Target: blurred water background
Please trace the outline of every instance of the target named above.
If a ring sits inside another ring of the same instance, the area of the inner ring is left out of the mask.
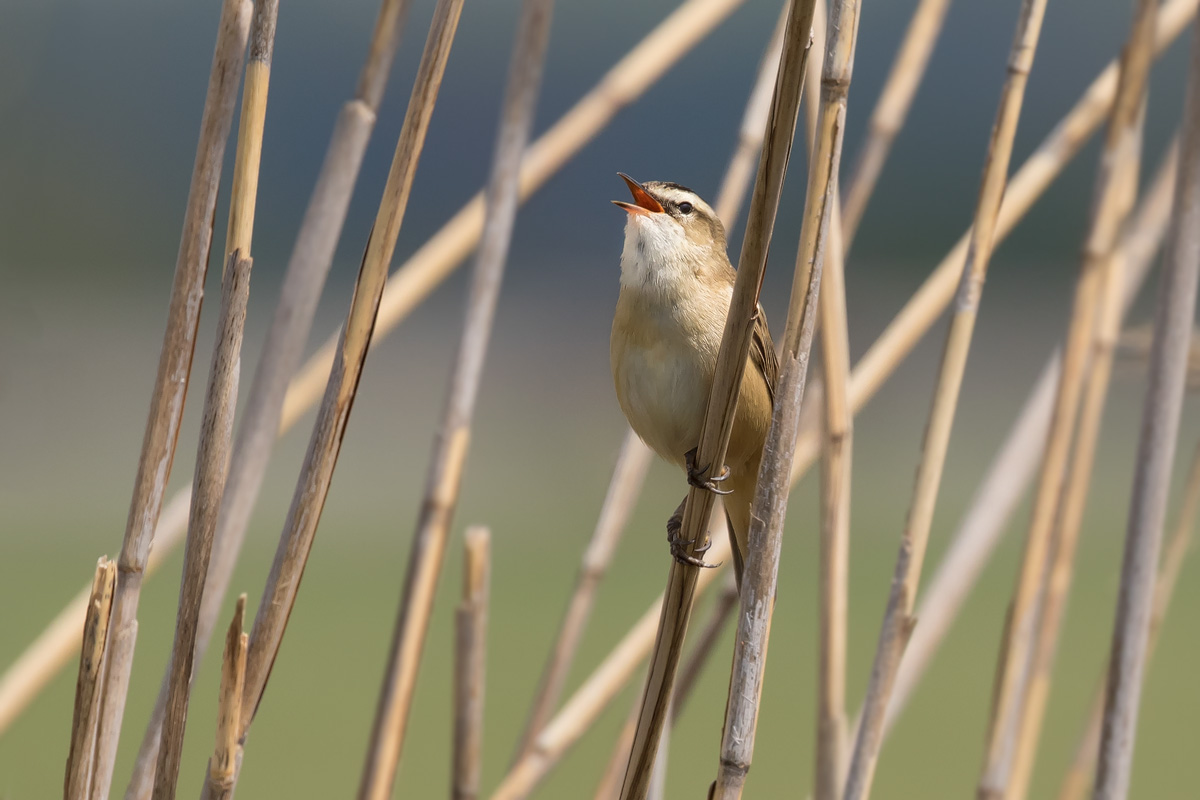
[[[157,359],[220,3],[216,2],[5,0],[0,4],[0,583],[0,663],[6,667],[89,577],[97,555],[118,553]],[[459,534],[466,523],[490,524],[496,537],[483,782],[489,791],[503,773],[600,503],[625,425],[612,395],[607,351],[623,219],[607,202],[625,191],[614,172],[683,183],[712,198],[732,150],[743,105],[779,4],[749,0],[534,196],[519,216],[478,411],[474,440],[402,766],[399,797],[439,796],[449,778],[451,611],[459,590]],[[348,797],[357,781],[463,305],[465,270],[448,281],[369,357],[321,527],[285,643],[248,744],[240,789],[245,797]],[[906,128],[900,135],[847,264],[852,356],[857,359],[968,224],[1016,14],[1017,2],[954,4]],[[1064,332],[1097,153],[1093,142],[994,256],[931,541],[931,568],[1050,350]],[[292,243],[339,105],[351,94],[377,7],[372,1],[281,3],[262,166],[243,386],[248,385]],[[880,761],[878,798],[966,797],[977,775],[999,637],[1028,513],[1023,508]],[[1140,373],[1114,384],[1032,797],[1052,795],[1106,659],[1143,389]],[[943,329],[939,324],[855,424],[849,698],[856,707],[864,688],[911,486]],[[518,2],[467,2],[399,242],[395,265],[418,247],[485,181]],[[815,686],[815,477],[793,494],[751,788],[752,797],[799,797],[811,784]],[[1144,695],[1132,797],[1192,798],[1200,781],[1197,747],[1200,567],[1187,565]],[[1050,4],[1013,155],[1019,165],[1120,46],[1130,14],[1126,1],[1056,0]],[[665,1],[559,2],[535,128],[542,132],[673,7]],[[601,595],[571,679],[575,687],[660,590],[669,564],[661,527],[683,488],[678,474],[657,463]],[[433,1],[415,1],[312,337],[316,348],[341,320],[398,133]],[[0,798],[42,798],[58,793],[68,742],[75,669],[72,662],[0,740]],[[177,553],[143,591],[138,651],[114,789],[122,789],[170,647],[182,557]],[[672,740],[669,797],[698,797],[712,776],[724,703],[729,633]],[[278,446],[233,588],[257,601],[303,453],[311,414]],[[915,2],[864,4],[845,151],[851,159]],[[538,797],[589,797],[635,690],[629,688],[554,773]],[[796,147],[763,297],[774,330],[781,331],[803,201],[804,148]],[[1147,174],[1179,121],[1188,33],[1155,68],[1146,134]],[[180,791],[194,792],[212,745],[218,665],[212,655],[201,665],[190,717]],[[171,491],[189,484],[220,270],[214,268]],[[1187,403],[1179,457],[1186,460],[1200,432],[1194,400]],[[221,246],[226,206],[221,198],[215,246]],[[1146,320],[1149,290],[1132,318]]]

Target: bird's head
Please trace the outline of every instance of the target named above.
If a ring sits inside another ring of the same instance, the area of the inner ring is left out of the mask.
[[[724,227],[712,208],[693,191],[676,183],[655,181],[639,183],[623,173],[618,173],[630,190],[634,202],[612,201],[626,211],[625,246],[622,256],[622,281],[628,283],[668,276],[679,271],[699,274],[728,264]]]

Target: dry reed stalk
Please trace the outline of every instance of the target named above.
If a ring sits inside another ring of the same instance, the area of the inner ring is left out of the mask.
[[[917,607],[916,616],[920,621],[914,632],[897,676],[884,725],[885,738],[899,717],[1005,531],[1010,518],[1032,480],[1050,422],[1060,365],[1060,354],[1056,351],[1046,365],[951,539],[950,544]],[[1148,275],[1163,236],[1171,208],[1177,153],[1173,146],[1163,161],[1118,249],[1126,264],[1121,313],[1127,315]]]
[[[1012,231],[1023,216],[1077,154],[1097,127],[1109,114],[1117,89],[1118,67],[1113,61],[1096,78],[1077,102],[1009,181],[996,225],[994,240],[997,245]],[[849,395],[851,407],[856,414],[861,410],[939,317],[955,293],[969,244],[970,232],[964,234],[859,361],[852,373]],[[1168,0],[1158,11],[1155,45],[1155,54],[1160,54],[1182,31],[1196,14],[1197,0]],[[793,480],[797,480],[814,464],[822,448],[820,427],[805,427],[801,432],[793,467]]]
[[[1062,493],[1055,511],[1055,525],[1048,562],[1040,590],[1041,600],[1032,637],[1032,647],[1017,710],[1015,749],[1005,792],[1006,800],[1024,800],[1037,752],[1063,618],[1072,581],[1074,563],[1112,372],[1113,358],[1121,326],[1125,263],[1118,241],[1103,263],[1097,297],[1097,316],[1089,344],[1088,364],[1080,407],[1076,440]],[[1141,137],[1145,114],[1144,101],[1136,122],[1138,145],[1125,153],[1126,161],[1116,167],[1114,181],[1126,207],[1131,207],[1136,199],[1140,168]]]
[[[782,54],[757,174],[730,309],[726,322],[697,449],[697,463],[711,465],[714,470],[723,464],[758,309],[758,302],[769,245],[792,144],[811,39],[814,0],[792,0]],[[650,664],[642,707],[621,794],[622,800],[645,800],[691,610],[699,568],[675,558],[671,563],[658,637]],[[689,490],[685,503],[680,535],[689,556],[702,558],[708,546],[707,527],[716,495],[693,486]]]
[[[697,637],[690,653],[680,668],[671,703],[667,730],[677,722],[694,688],[699,675],[715,648],[725,623],[738,604],[738,591],[735,576],[730,572],[726,576],[718,596],[715,600],[708,620]],[[635,697],[626,721],[617,737],[605,770],[594,794],[595,800],[614,800],[618,797],[637,723],[641,696]],[[716,507],[710,520],[708,536],[727,538],[723,509]]]
[[[825,405],[825,434],[822,475],[819,569],[819,606],[818,709],[816,754],[815,797],[819,800],[835,800],[840,794],[840,783],[844,773],[846,741],[845,682],[848,605],[851,467],[852,463],[853,419],[847,400],[850,367],[840,214],[834,205],[829,248],[821,295],[822,359]]]
[[[593,608],[596,591],[608,568],[614,552],[636,503],[653,454],[630,429],[626,434],[592,537],[584,554],[575,585],[551,652],[544,667],[525,727],[513,760],[518,761],[525,755],[556,707]]]
[[[248,635],[243,631],[246,602],[246,594],[241,594],[237,601],[234,616],[228,629],[223,657],[220,683],[218,720],[214,753],[209,763],[208,778],[202,800],[232,800],[236,775],[240,769],[241,751],[238,741],[242,700],[244,689]]]
[[[1156,578],[1147,645],[1147,662],[1153,657],[1161,629],[1170,605],[1181,568],[1189,549],[1200,503],[1200,445],[1194,452],[1177,521]],[[1087,724],[1059,793],[1058,800],[1082,800],[1093,776],[1099,745],[1104,709],[1104,682],[1102,681],[1095,694]]]
[[[173,800],[179,772],[193,670],[193,656],[201,599],[209,564],[218,511],[227,475],[240,364],[240,357],[248,299],[252,260],[236,250],[229,255],[224,275],[220,312],[201,424],[190,515],[188,540],[185,554],[175,635],[168,670],[168,692],[153,797],[157,800]]]
[[[791,470],[824,271],[828,260],[840,274],[839,242],[830,229],[841,221],[837,218],[839,171],[860,11],[859,0],[839,0],[831,4],[826,32],[830,33],[826,46],[804,212],[786,325],[780,353],[780,373],[771,426],[766,439],[751,516],[750,540],[742,583],[733,662],[716,780],[710,794],[713,800],[740,799],[751,763],[776,589]],[[839,768],[836,762],[841,744],[839,730],[837,743],[822,742],[818,747],[818,797],[835,797]],[[825,572],[832,567],[828,540],[836,538],[828,524],[843,526],[847,516],[822,509],[822,601],[845,586]],[[841,351],[845,371],[839,373],[837,364],[826,372],[826,416],[845,410],[844,397],[849,349]],[[837,358],[838,336],[845,330],[844,295],[834,295],[834,303],[841,303],[841,315],[827,303],[819,309],[833,329],[822,338],[832,340],[830,348]],[[830,627],[822,632],[821,670],[825,671],[837,654],[828,647],[838,635]],[[841,676],[821,675],[821,706],[841,682]],[[826,707],[818,711],[819,737],[830,733]],[[827,485],[823,505],[827,504],[833,488]],[[841,697],[837,697],[838,710],[829,716],[841,716]],[[823,609],[822,628],[827,620],[828,606]],[[839,461],[836,466],[840,473],[847,462]],[[845,495],[833,499],[840,506]],[[810,109],[817,104],[810,95]]]
[[[523,164],[522,201],[535,191],[623,107],[634,100],[744,0],[687,0],[610,71],[598,86],[532,145]],[[996,234],[998,242],[1006,236],[1076,154],[1110,108],[1116,83],[1116,66],[1110,62],[1079,101],[1010,181]],[[857,414],[929,328],[952,296],[966,246],[966,238],[960,241],[861,360],[852,374],[849,401]],[[392,276],[384,295],[372,342],[380,341],[453,270],[477,243],[482,223],[482,199],[474,198]],[[89,587],[84,585],[0,678],[0,733],[4,730],[77,651],[75,632],[82,625]],[[336,336],[313,355],[289,384],[277,433],[287,431],[320,398],[333,358]],[[190,491],[184,488],[166,503],[146,572],[151,573],[183,538]],[[1194,17],[1198,0],[1167,0],[1159,11],[1155,47],[1159,55]],[[815,462],[820,450],[820,426],[803,422],[792,473],[795,481]],[[204,602],[198,643],[206,642],[215,622]],[[222,525],[219,521],[218,554],[209,573],[216,575],[228,556],[220,546]],[[236,440],[231,475],[238,472],[238,444]],[[819,387],[814,380],[809,395]],[[253,405],[247,400],[247,418]]]
[[[491,800],[515,800],[526,797],[595,721],[612,700],[630,680],[655,643],[659,617],[662,612],[663,598],[661,594],[581,685],[565,702],[559,711],[540,732],[531,750],[511,768],[491,796]],[[727,535],[713,538],[713,545],[707,556],[719,567],[702,571],[697,580],[696,591],[699,595],[719,576],[731,554]]]
[[[138,761],[138,767],[162,774],[161,763],[169,763],[170,784],[165,793],[173,796],[178,767],[191,680],[201,598],[206,579],[219,508],[229,465],[229,449],[240,371],[240,355],[252,263],[250,254],[271,62],[279,0],[256,0],[249,36],[249,53],[246,65],[225,249],[226,261],[222,274],[223,296],[204,415],[189,517],[189,545],[185,557],[176,640],[152,718],[159,749],[165,737],[170,747],[159,751],[160,766],[152,765],[152,756]],[[152,778],[148,775],[142,779],[148,789]]]
[[[359,80],[369,91],[344,107],[306,215],[307,229],[302,225],[280,296],[288,299],[276,312],[246,405],[230,469],[230,487],[238,487],[238,518],[247,521],[262,480],[272,439],[262,439],[253,448],[245,437],[252,431],[265,430],[264,436],[280,436],[317,403],[324,390],[338,340],[337,333],[296,372],[301,349],[308,333],[316,300],[329,265],[344,215],[326,215],[346,205],[354,181],[341,178],[343,166],[357,170],[367,135],[360,127],[371,125],[390,62],[381,55],[391,50],[408,0],[386,0],[381,13],[367,66],[371,77]],[[521,201],[528,198],[614,118],[617,112],[634,101],[746,0],[686,0],[623,58],[549,130],[531,145],[522,164]],[[478,243],[483,221],[483,194],[476,195],[393,275],[385,290],[372,342],[381,341],[460,264]],[[4,730],[78,650],[77,632],[85,614],[89,586],[84,586],[0,678],[0,731]],[[227,527],[242,533],[226,536],[222,512],[209,584],[202,609],[197,651],[199,657],[211,636],[245,531],[245,522]],[[189,490],[184,488],[167,503],[147,568],[148,574],[184,539]],[[262,463],[244,464],[242,453],[252,452]],[[336,191],[346,198],[345,204],[332,195]],[[272,424],[251,423],[255,420],[272,420]],[[286,389],[281,414],[278,404]],[[280,350],[299,341],[293,350]],[[144,742],[158,740],[148,734]]]
[[[456,800],[476,800],[479,794],[482,754],[486,664],[486,648],[491,562],[491,542],[489,529],[482,527],[472,527],[465,533],[463,596],[456,614],[455,684],[455,712],[454,716],[452,798]]]
[[[739,594],[735,578],[731,572],[725,580],[709,614],[709,618],[697,636],[691,651],[680,669],[671,706],[670,724],[674,725],[679,718],[696,685],[703,668],[714,651],[728,620],[738,605]]]
[[[850,368],[845,293],[840,198],[836,196],[832,204],[822,291],[819,298],[822,330],[823,424],[820,514],[818,612],[819,617],[816,745],[815,750],[814,795],[819,800],[836,799],[844,773],[845,729],[845,666],[851,461],[853,424],[846,397]],[[810,148],[817,140],[821,75],[811,72],[807,75],[809,101],[806,116],[809,129]],[[825,50],[826,23],[823,5],[818,4],[814,20],[814,45]]]
[[[1118,800],[1127,796],[1148,640],[1157,562],[1186,377],[1200,265],[1200,26],[1196,27],[1184,106],[1184,121],[1174,207],[1157,303],[1149,379],[1141,431],[1109,667],[1105,709],[1094,790],[1095,800]]]
[[[365,253],[342,336],[342,342],[313,431],[289,511],[249,639],[244,693],[239,722],[239,743],[243,744],[269,679],[300,584],[333,473],[365,359],[382,289],[408,200],[414,176],[458,22],[463,0],[441,0],[436,8],[372,232]]]
[[[843,250],[848,251],[853,243],[860,222],[896,136],[902,128],[941,31],[950,0],[921,0],[914,12],[885,84],[870,117],[864,141],[854,161],[841,209]]]
[[[555,708],[589,619],[597,587],[607,571],[613,553],[639,495],[652,454],[632,430],[627,430],[601,512],[551,653],[544,668],[513,763],[525,754]],[[752,175],[753,160],[760,151],[780,56],[787,5],[768,44],[745,109],[738,139],[714,206],[727,231],[732,227]]]
[[[957,404],[1007,178],[1012,145],[1044,15],[1046,0],[1023,0],[997,115],[989,144],[970,243],[946,341],[922,449],[912,504],[906,521],[866,697],[863,714],[846,783],[845,800],[864,800],[868,798],[882,740],[883,724],[895,676],[916,620],[912,615]]]
[[[410,708],[451,523],[457,503],[469,444],[473,415],[518,204],[518,186],[521,159],[528,141],[540,86],[554,0],[525,0],[514,46],[488,187],[487,213],[443,417],[428,470],[426,488],[414,536],[404,587],[358,794],[360,800],[390,798],[405,737]]]
[[[1153,56],[1156,0],[1137,0],[1129,37],[1120,59],[1118,82],[1096,179],[1092,206],[1062,359],[1062,366],[1048,438],[1043,454],[1023,556],[1003,637],[983,768],[978,787],[979,798],[1002,798],[1007,789],[1020,722],[1020,696],[1033,645],[1033,628],[1038,611],[1041,579],[1045,571],[1059,501],[1066,481],[1066,469],[1083,389],[1087,359],[1095,323],[1102,275],[1133,200],[1120,175],[1140,148],[1139,110]]]
[[[107,645],[116,575],[116,564],[102,556],[98,561],[89,597],[87,613],[82,629],[81,655],[77,680],[69,752],[66,764],[64,787],[64,800],[85,800],[90,796],[93,773],[93,759],[100,697],[99,686],[103,676],[102,669]]]
[[[226,496],[222,500],[196,635],[195,660],[202,660],[216,625],[248,521],[270,456],[285,388],[299,361],[340,233],[407,11],[407,0],[384,0],[354,98],[342,107],[289,262],[280,297],[249,392],[230,462]],[[249,253],[261,142],[278,4],[261,0],[257,5],[246,77],[227,248]],[[126,796],[130,800],[143,800],[150,795],[165,709],[168,679],[166,675],[142,741]],[[180,533],[166,527],[160,548],[173,546]]]
[[[118,576],[114,595],[109,646],[106,651],[94,770],[93,795],[106,798],[111,782],[135,648],[140,590],[173,460],[189,381],[212,236],[212,224],[226,143],[231,126],[250,25],[251,7],[249,0],[224,0],[222,7],[170,299],[167,321],[123,544],[118,560]]]

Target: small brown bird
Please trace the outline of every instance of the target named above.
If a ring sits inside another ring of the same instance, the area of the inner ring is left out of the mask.
[[[618,402],[633,429],[647,445],[665,459],[684,468],[690,484],[726,494],[725,509],[734,539],[734,563],[739,585],[746,553],[750,512],[762,451],[771,418],[779,366],[763,310],[759,307],[727,456],[727,473],[710,475],[711,465],[696,465],[695,457],[736,274],[727,256],[724,227],[712,208],[693,191],[672,182],[650,182],[640,184],[622,173],[635,202],[612,201],[627,212],[619,294],[610,341],[610,356]],[[674,557],[692,564],[679,537],[683,503],[668,524],[668,537]]]

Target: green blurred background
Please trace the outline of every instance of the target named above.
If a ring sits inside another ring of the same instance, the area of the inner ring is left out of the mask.
[[[89,577],[97,555],[118,552],[156,361],[220,3],[5,0],[0,6],[0,337],[0,665],[8,665]],[[731,151],[744,100],[779,5],[750,0],[606,130],[524,207],[518,221],[468,465],[398,784],[400,797],[442,796],[449,778],[451,619],[459,588],[460,530],[471,522],[492,526],[495,556],[483,783],[489,792],[505,769],[601,501],[625,424],[613,398],[606,354],[623,220],[605,201],[623,194],[614,172],[678,181],[712,197]],[[348,797],[356,786],[461,313],[466,275],[456,275],[370,356],[303,588],[246,752],[242,797]],[[906,129],[901,133],[848,263],[852,355],[857,359],[969,222],[1017,2],[954,5]],[[929,554],[932,568],[1065,322],[1097,153],[1093,142],[995,256],[967,376]],[[376,9],[374,2],[282,3],[266,128],[243,387],[253,369],[297,227],[338,107],[351,93]],[[977,775],[998,639],[1028,513],[1023,507],[880,760],[876,798],[967,797]],[[1052,796],[1106,659],[1143,390],[1136,369],[1112,393],[1032,797]],[[940,350],[940,325],[856,422],[849,695],[856,707],[865,686]],[[398,247],[396,263],[422,244],[485,180],[518,2],[467,2]],[[793,497],[749,796],[798,797],[811,785],[815,684],[815,479],[806,479]],[[1132,797],[1193,798],[1200,779],[1197,746],[1200,566],[1188,563],[1144,692]],[[1121,44],[1130,10],[1118,0],[1051,1],[1017,139],[1014,164],[1022,161]],[[571,679],[573,690],[661,589],[669,563],[661,527],[683,488],[678,474],[657,463],[605,584]],[[664,1],[559,2],[536,126],[542,131],[672,7]],[[394,145],[433,1],[416,0],[313,334],[315,348],[341,319]],[[75,666],[72,662],[0,740],[0,798],[42,798],[58,794],[68,741]],[[175,554],[143,590],[137,657],[113,794],[122,790],[170,647],[182,556]],[[668,796],[699,797],[714,773],[732,633],[728,632],[672,740]],[[278,446],[233,587],[257,602],[305,446],[311,414]],[[864,4],[845,153],[851,158],[915,1]],[[634,694],[631,686],[554,772],[538,797],[589,797]],[[797,147],[763,299],[776,331],[781,329],[803,198],[804,156]],[[1187,41],[1172,48],[1154,72],[1146,144],[1153,163],[1179,120]],[[180,790],[194,792],[212,746],[218,664],[212,653],[198,671]],[[215,305],[207,305],[171,492],[189,483]],[[1182,465],[1200,433],[1189,399],[1179,451]],[[1133,320],[1146,320],[1149,298],[1143,296]]]

